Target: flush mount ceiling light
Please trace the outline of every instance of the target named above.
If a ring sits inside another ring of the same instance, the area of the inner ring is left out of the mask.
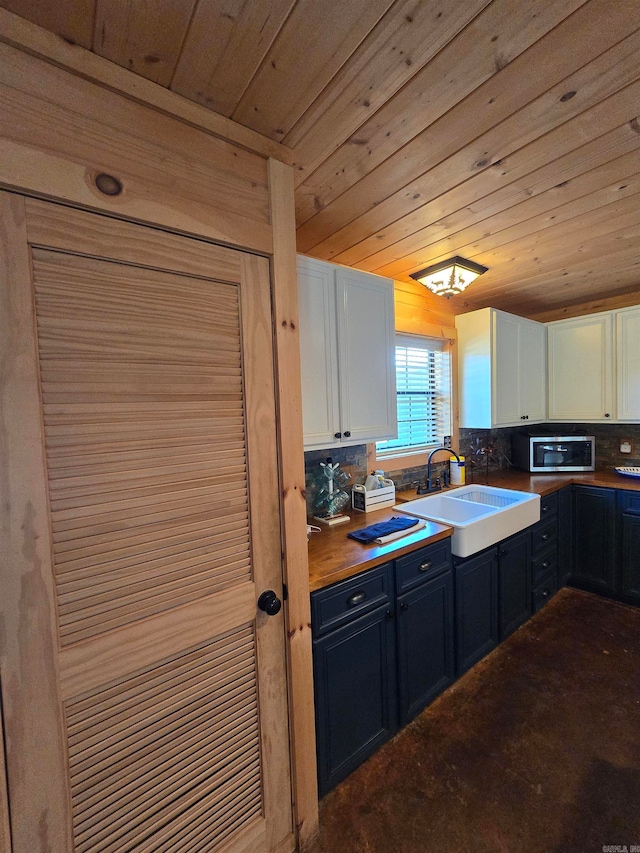
[[[424,285],[435,294],[449,298],[462,292],[480,275],[486,272],[489,268],[457,256],[436,264],[411,274],[409,276]]]

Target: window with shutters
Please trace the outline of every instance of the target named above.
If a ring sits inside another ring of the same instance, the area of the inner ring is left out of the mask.
[[[381,458],[419,452],[432,446],[442,444],[445,435],[451,435],[452,430],[451,413],[451,377],[450,354],[445,340],[404,334],[396,336],[395,358],[396,365],[398,430],[397,438],[376,443],[377,457]]]

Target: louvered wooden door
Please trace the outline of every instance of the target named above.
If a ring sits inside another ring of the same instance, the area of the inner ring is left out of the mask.
[[[257,596],[268,587],[282,594],[281,559],[269,270],[266,259],[56,205],[3,195],[3,220],[3,487],[6,491],[1,613],[4,625],[0,659],[14,853],[128,853],[245,853],[293,850],[283,616],[268,617],[256,609]]]

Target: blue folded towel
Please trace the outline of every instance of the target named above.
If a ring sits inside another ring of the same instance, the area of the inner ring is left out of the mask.
[[[360,542],[367,544],[372,542],[378,537],[407,529],[419,523],[419,519],[404,516],[402,517],[394,517],[390,520],[385,522],[380,522],[347,534],[348,537]]]

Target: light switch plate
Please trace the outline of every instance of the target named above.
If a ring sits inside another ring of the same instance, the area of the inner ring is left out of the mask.
[[[631,440],[621,440],[620,447],[620,452],[626,454],[632,454],[632,444]]]

